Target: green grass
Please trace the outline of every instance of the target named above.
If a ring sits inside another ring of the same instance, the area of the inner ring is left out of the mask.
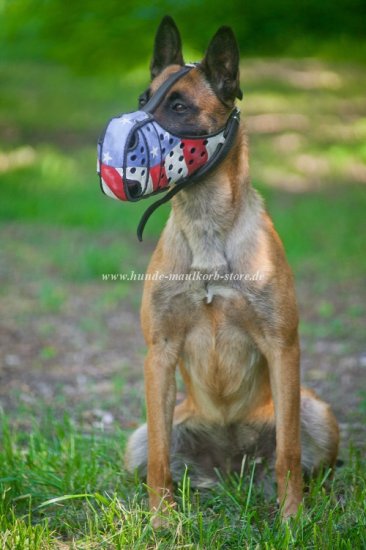
[[[246,60],[242,66],[245,97],[241,107],[249,128],[251,141],[251,172],[254,185],[263,193],[276,226],[285,244],[290,263],[299,272],[305,266],[312,267],[324,276],[345,278],[352,274],[362,276],[366,273],[366,259],[363,253],[364,217],[366,198],[364,191],[366,151],[365,147],[366,129],[364,114],[364,93],[366,79],[361,68],[341,65],[323,65],[315,61],[283,61],[280,71],[274,62],[257,63]],[[101,195],[95,171],[97,138],[110,116],[135,106],[138,93],[146,86],[147,73],[137,71],[132,78],[110,77],[75,77],[64,68],[35,64],[3,64],[0,68],[1,80],[5,83],[0,92],[0,180],[1,184],[0,223],[8,225],[10,221],[29,225],[30,239],[40,240],[39,226],[32,237],[34,224],[63,229],[65,236],[49,252],[63,273],[74,279],[93,278],[99,271],[116,271],[121,257],[138,255],[141,248],[134,236],[138,221],[149,201],[125,205]],[[80,228],[89,245],[84,244],[65,266],[63,259],[69,244],[68,228]],[[163,207],[149,219],[145,234],[147,240],[156,240],[166,220],[169,207]],[[100,245],[101,232],[105,232],[108,246]],[[267,112],[267,119],[258,127],[258,117]],[[49,240],[47,233],[40,243],[41,248]],[[112,236],[118,237],[118,246],[110,243]]]
[[[316,193],[303,193],[295,195],[285,195],[281,192],[264,190],[268,207],[274,219],[276,228],[283,240],[290,264],[298,273],[308,268],[321,277],[330,277],[334,279],[360,275],[366,272],[366,262],[362,253],[364,246],[363,229],[366,204],[366,195],[362,186],[350,188],[334,186],[331,192],[323,190]]]
[[[337,471],[333,479],[328,479],[327,471],[312,481],[305,494],[304,508],[294,520],[282,525],[273,492],[268,496],[261,487],[252,484],[253,464],[243,476],[233,476],[228,480],[222,480],[216,489],[199,493],[190,488],[189,476],[185,475],[176,489],[178,508],[171,513],[169,528],[155,533],[150,524],[150,515],[147,510],[145,485],[132,476],[127,476],[123,469],[123,450],[126,436],[124,432],[107,435],[102,432],[84,433],[67,418],[55,424],[51,414],[29,434],[11,430],[3,423],[3,441],[0,456],[0,540],[3,548],[15,549],[74,548],[239,548],[272,548],[284,550],[288,548],[356,549],[366,545],[366,465],[352,448],[345,465]]]

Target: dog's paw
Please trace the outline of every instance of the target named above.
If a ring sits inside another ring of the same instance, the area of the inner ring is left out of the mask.
[[[176,508],[176,502],[171,498],[162,500],[160,507],[152,509],[151,524],[154,529],[167,529],[172,525],[173,519],[172,511]]]
[[[297,498],[286,498],[286,499],[282,506],[281,511],[281,519],[284,521],[288,520],[296,516],[298,513],[302,500]]]
[[[151,524],[154,530],[163,529],[168,529],[170,526],[172,522],[170,516],[164,515],[160,512],[161,513],[154,513],[151,519]]]

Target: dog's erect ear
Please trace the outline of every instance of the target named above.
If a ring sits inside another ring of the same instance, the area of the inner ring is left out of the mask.
[[[184,65],[184,61],[182,55],[182,51],[180,34],[176,25],[172,18],[169,16],[165,16],[162,20],[158,28],[155,38],[154,51],[152,60],[150,66],[152,80],[167,66],[173,64]]]
[[[224,25],[216,32],[209,45],[204,58],[201,63],[201,67],[215,92],[220,99],[225,103],[230,103],[234,102],[236,97],[242,99],[243,94],[240,88],[239,75],[239,50],[235,36],[231,28]]]

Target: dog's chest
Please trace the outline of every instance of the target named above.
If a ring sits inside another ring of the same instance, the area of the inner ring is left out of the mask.
[[[213,281],[209,282],[202,281],[202,282],[197,284],[193,286],[187,294],[187,298],[188,302],[193,302],[194,304],[203,306],[206,305],[210,305],[217,302],[214,298],[232,299],[236,299],[239,295],[238,290],[234,287],[230,285],[226,284],[221,284],[218,282]]]
[[[232,288],[219,285],[212,289],[213,295],[209,294],[210,303],[207,303],[207,294],[202,295],[201,306],[196,305],[195,315],[191,316],[191,323],[187,328],[183,357],[184,367],[192,382],[191,386],[196,396],[196,401],[200,403],[210,415],[220,421],[219,416],[224,414],[234,418],[238,411],[237,405],[245,406],[245,401],[250,400],[256,384],[256,368],[259,358],[259,354],[253,342],[242,327],[241,320],[236,317],[234,302],[239,300],[238,291]]]
[[[226,382],[221,384],[220,393],[227,395],[233,393],[239,388],[244,377],[250,369],[256,354],[255,347],[251,339],[239,323],[235,323],[233,317],[225,314],[225,310],[216,311],[211,314],[210,310],[216,306],[207,306],[201,316],[196,316],[191,325],[187,329],[184,347],[184,354],[191,370],[195,370],[202,380],[208,375],[211,379],[215,378],[217,382],[221,378]]]

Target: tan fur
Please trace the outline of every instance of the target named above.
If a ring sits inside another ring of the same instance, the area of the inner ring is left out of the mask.
[[[300,402],[298,316],[292,275],[285,258],[284,250],[258,195],[250,186],[248,170],[248,150],[242,124],[235,143],[226,159],[213,174],[174,197],[172,212],[148,267],[148,273],[190,273],[195,270],[205,274],[221,273],[262,274],[261,280],[251,281],[192,281],[146,280],[141,311],[142,327],[148,350],[145,365],[147,424],[132,436],[127,449],[127,465],[130,470],[142,464],[144,449],[148,439],[147,483],[149,488],[151,509],[158,509],[163,497],[172,505],[171,447],[173,431],[185,427],[195,430],[229,426],[242,427],[249,432],[259,426],[271,426],[276,429],[276,470],[279,501],[283,503],[284,516],[295,514],[302,497],[301,450],[300,437],[309,447],[302,451],[309,469],[335,462],[338,444],[338,427],[330,408],[310,392],[303,390],[301,396],[302,419],[300,436]],[[197,69],[193,70],[175,84],[174,89],[191,93],[200,108],[201,118],[211,125],[211,131],[221,127],[228,114]],[[175,408],[175,369],[178,364],[188,393],[185,401]],[[151,85],[153,91],[178,67],[172,66],[161,73]],[[239,450],[245,435],[240,435],[238,446]]]

